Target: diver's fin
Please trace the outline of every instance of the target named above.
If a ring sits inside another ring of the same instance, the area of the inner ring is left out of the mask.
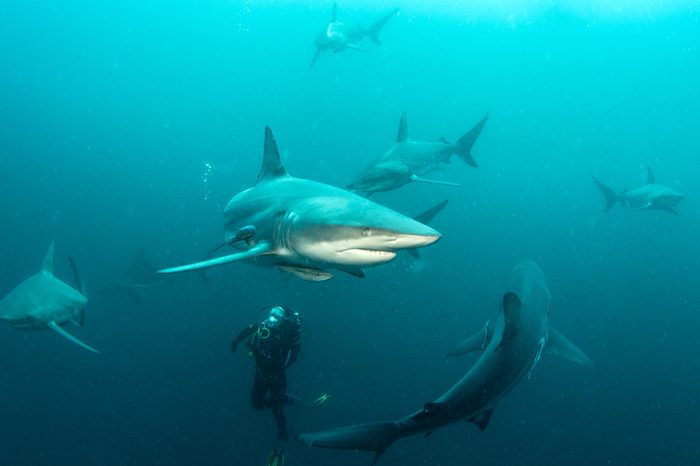
[[[410,177],[411,181],[415,182],[419,182],[429,184],[433,184],[451,186],[459,187],[462,185],[461,184],[450,182],[445,181],[437,180],[426,179],[418,176],[419,175],[412,174]]]
[[[488,344],[492,336],[492,331],[490,328],[490,321],[487,321],[483,329],[460,343],[448,352],[448,356],[455,356],[477,351],[483,351]]]
[[[479,413],[472,417],[467,419],[467,422],[470,422],[476,425],[481,431],[485,430],[490,422],[493,412],[493,408],[487,410],[479,412]]]
[[[407,113],[403,112],[400,118],[400,122],[397,134],[397,138],[396,142],[399,143],[406,141],[408,139],[407,118]]]
[[[604,196],[606,200],[605,212],[607,213],[616,203],[618,200],[618,196],[615,191],[601,182],[594,176],[593,177],[594,181]]]
[[[314,282],[324,281],[333,278],[333,274],[324,270],[315,268],[301,266],[293,264],[286,264],[282,263],[276,265],[277,268],[283,271],[291,274],[301,279],[308,281],[316,281]]]
[[[256,183],[260,183],[272,179],[287,175],[286,170],[282,164],[277,144],[271,129],[267,125],[265,128],[263,160],[261,169]]]
[[[284,449],[284,445],[280,446],[282,447],[276,446],[269,455],[266,461],[265,466],[284,466],[285,462]]]
[[[317,47],[309,66],[312,68],[318,59],[321,53],[321,49]]]
[[[554,354],[585,366],[593,367],[594,365],[593,361],[581,350],[560,333],[551,327],[549,327],[548,336],[544,351],[550,354]]]
[[[326,402],[330,398],[330,394],[324,393],[317,398],[311,401],[305,401],[293,395],[287,394],[285,396],[285,402],[289,404],[293,404],[300,407],[307,408],[311,408],[320,406]]]
[[[54,266],[54,241],[51,241],[48,251],[43,261],[41,270],[50,274],[53,274]]]
[[[72,342],[92,352],[99,354],[99,351],[86,344],[75,337],[58,325],[55,321],[48,322],[48,327],[60,335]]]
[[[478,166],[471,153],[472,148],[483,129],[489,117],[488,111],[483,118],[457,141],[457,147],[458,145],[457,153],[464,162],[472,167],[477,168]]]
[[[83,281],[82,281],[80,276],[76,265],[72,257],[70,255],[69,257],[69,261],[76,285],[76,289],[85,297],[85,293]]]
[[[348,426],[320,432],[299,434],[297,438],[300,442],[307,446],[336,449],[371,451],[375,452],[374,464],[394,441],[403,435],[402,428],[397,422],[379,422],[366,424]]]
[[[266,242],[260,242],[255,246],[247,250],[229,255],[206,260],[186,265],[159,270],[158,273],[163,274],[186,272],[191,271],[215,267],[261,255],[271,251],[271,245]]]
[[[519,321],[522,308],[522,303],[519,297],[514,292],[508,292],[503,297],[503,309],[505,324],[503,332],[502,342],[515,336],[518,332],[518,321]]]
[[[655,183],[655,179],[654,175],[650,166],[647,166],[647,184],[653,184]]]
[[[368,29],[367,28],[367,33],[372,41],[377,45],[381,45],[378,35],[381,30],[391,18],[397,14],[400,8],[395,8],[395,9],[386,14],[382,17],[370,25]]]

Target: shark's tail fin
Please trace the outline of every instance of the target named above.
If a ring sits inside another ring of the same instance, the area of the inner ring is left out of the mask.
[[[381,30],[392,17],[396,15],[400,8],[396,8],[388,13],[378,20],[371,24],[367,30],[367,34],[374,43],[378,45],[381,45],[378,35]]]
[[[601,182],[593,176],[594,181],[604,196],[606,200],[605,212],[607,213],[616,203],[618,200],[618,196],[613,189],[607,186]]]
[[[395,422],[380,422],[348,426],[320,432],[300,434],[297,439],[306,446],[314,446],[323,448],[353,450],[371,451],[375,452],[374,464],[394,441],[402,436],[401,426]]]
[[[482,131],[488,119],[489,115],[487,112],[486,115],[472,128],[459,139],[457,143],[458,147],[458,154],[465,163],[475,168],[478,168],[478,164],[474,159],[471,153],[472,148]]]

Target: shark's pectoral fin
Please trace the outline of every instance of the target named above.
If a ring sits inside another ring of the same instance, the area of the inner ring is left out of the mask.
[[[670,206],[667,206],[662,209],[667,212],[675,215],[679,215],[679,214],[674,208]]]
[[[467,421],[476,425],[481,431],[485,430],[490,422],[493,412],[493,408],[487,410],[479,412],[479,413],[472,417],[467,419]]]
[[[483,329],[460,343],[447,353],[450,356],[455,356],[477,351],[483,351],[488,344],[492,336],[492,331],[490,328],[490,321],[487,321]]]
[[[348,274],[357,278],[365,278],[365,274],[363,270],[361,268],[357,267],[347,266],[343,266],[345,267],[339,267],[338,269]]]
[[[346,43],[345,46],[346,48],[358,51],[364,52],[368,52],[368,50],[367,49],[352,43]]]
[[[229,255],[202,261],[186,265],[159,270],[158,273],[163,274],[186,272],[191,271],[205,269],[224,265],[229,263],[247,259],[267,253],[272,249],[270,244],[266,242],[261,242],[247,250]]]
[[[435,184],[440,185],[460,187],[462,185],[461,184],[450,182],[423,178],[417,175],[414,174],[410,176],[411,181],[415,182],[419,182],[429,184]]]
[[[309,66],[312,68],[320,56],[321,50],[320,48],[317,48],[314,54]]]
[[[100,352],[85,343],[81,341],[69,333],[53,321],[48,323],[48,327],[60,335],[72,342],[92,352],[100,354],[98,353]]]
[[[554,354],[586,366],[593,367],[594,365],[593,361],[581,350],[560,333],[551,327],[549,329],[547,341],[545,348],[545,353]]]

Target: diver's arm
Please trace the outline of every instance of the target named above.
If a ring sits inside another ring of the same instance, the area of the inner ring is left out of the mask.
[[[231,352],[235,352],[239,343],[244,340],[254,332],[255,332],[258,327],[258,323],[253,323],[248,326],[241,331],[233,340],[231,344]]]

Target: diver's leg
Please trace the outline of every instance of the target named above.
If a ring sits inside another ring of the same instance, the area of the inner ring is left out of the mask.
[[[286,441],[289,437],[287,429],[286,417],[284,413],[283,408],[285,402],[286,382],[286,375],[283,370],[271,377],[269,405],[277,424],[278,432],[278,439]]]
[[[265,409],[267,407],[267,403],[265,397],[268,390],[268,384],[265,379],[258,370],[256,373],[251,393],[251,403],[254,410],[257,411]]]

